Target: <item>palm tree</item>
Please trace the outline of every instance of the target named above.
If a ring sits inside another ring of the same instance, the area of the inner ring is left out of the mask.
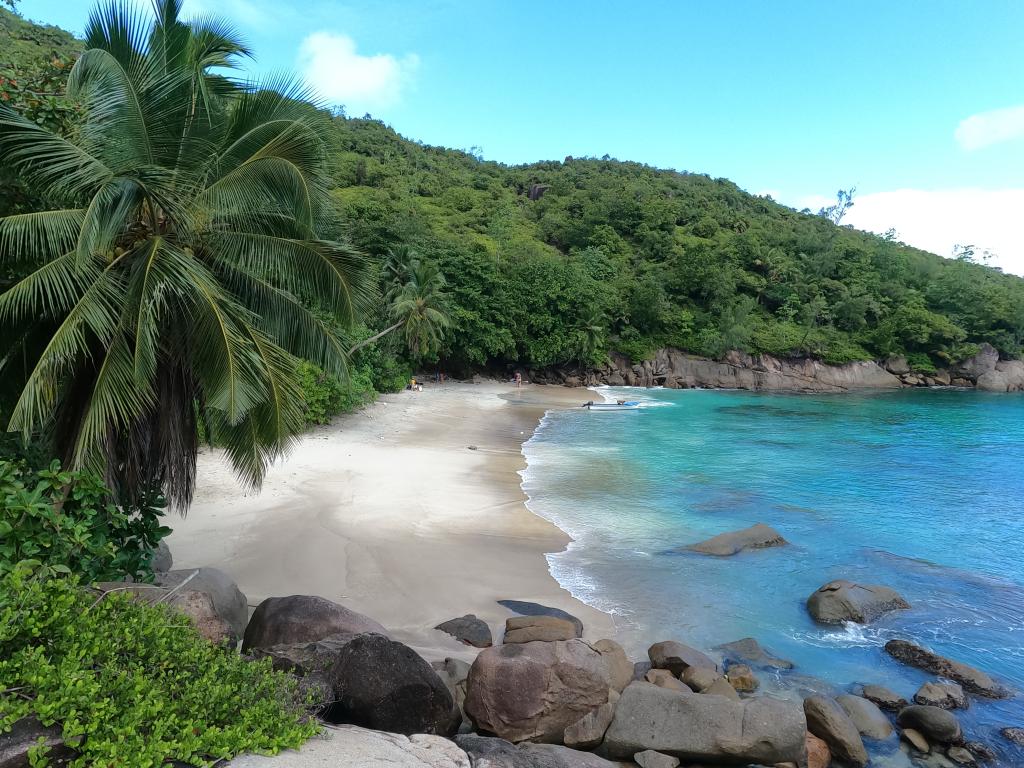
[[[21,376],[22,386],[8,426],[29,436],[46,430],[71,467],[102,471],[122,504],[162,488],[171,504],[184,511],[193,491],[200,418],[225,450],[241,478],[257,487],[269,462],[286,450],[303,421],[296,355],[343,377],[346,346],[310,306],[325,307],[344,328],[371,303],[373,277],[364,257],[342,243],[320,237],[330,231],[325,180],[324,119],[300,86],[280,78],[261,84],[239,84],[210,70],[229,68],[248,52],[228,26],[211,18],[186,23],[179,18],[181,0],[154,0],[155,19],[117,1],[98,7],[89,18],[84,52],[70,72],[68,90],[84,107],[84,121],[73,139],[64,139],[0,106],[0,154],[61,208],[0,219],[0,258],[32,261],[36,269],[0,296],[0,376]]]
[[[606,341],[606,318],[603,312],[596,310],[583,317],[576,329],[577,345],[577,363],[582,368],[586,363],[590,362],[596,353],[604,349]]]
[[[400,285],[395,277],[389,278],[387,271],[385,279],[390,282],[387,292],[391,302],[389,313],[394,322],[385,329],[353,346],[349,351],[350,355],[359,349],[372,343],[397,330],[402,329],[408,350],[416,361],[437,350],[443,337],[444,331],[450,324],[445,291],[446,282],[436,263],[419,259],[410,250],[391,251],[388,264],[401,265],[401,270],[395,268],[394,273],[397,277],[404,273],[405,282]]]

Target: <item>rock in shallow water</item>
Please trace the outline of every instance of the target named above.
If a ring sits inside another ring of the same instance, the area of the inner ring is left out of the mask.
[[[889,720],[874,703],[865,698],[847,694],[836,696],[836,701],[843,709],[850,718],[862,736],[877,740],[886,739],[893,734],[894,729]]]
[[[1007,698],[1011,695],[1007,689],[993,680],[988,674],[966,664],[943,657],[911,642],[902,640],[891,640],[885,644],[885,650],[891,656],[901,662],[957,682],[968,692],[990,698]]]
[[[961,686],[951,682],[925,682],[914,695],[913,699],[916,704],[939,707],[943,709],[965,709],[969,707],[969,702]]]
[[[702,542],[688,546],[687,550],[709,555],[722,556],[734,555],[744,550],[784,546],[788,543],[778,531],[764,524],[758,523],[748,528],[720,534]]]
[[[772,656],[753,638],[743,638],[743,639],[724,644],[714,649],[722,652],[727,659],[736,659],[752,663],[758,666],[769,667],[780,669],[792,669],[795,665],[790,661]]]
[[[911,705],[901,710],[897,717],[897,723],[904,729],[913,729],[918,731],[931,741],[947,744],[957,742],[962,738],[962,732],[959,722],[953,714],[946,710],[931,706]]]
[[[896,712],[905,707],[909,703],[906,699],[887,687],[875,684],[866,684],[861,687],[861,695],[865,698],[874,703],[881,709],[889,711]]]
[[[686,695],[660,688],[644,682],[634,682],[626,688],[616,706],[614,719],[605,736],[604,748],[611,757],[628,759],[638,752],[652,750],[677,757],[684,761],[744,765],[751,763],[770,765],[783,762],[800,762],[804,753],[805,721],[799,706],[765,697],[738,702],[711,695]]]
[[[838,624],[850,621],[863,624],[871,622],[885,613],[893,610],[910,608],[910,604],[894,590],[880,585],[863,585],[845,580],[835,580],[824,585],[814,592],[807,600],[807,609],[811,616],[818,622],[829,624]]]

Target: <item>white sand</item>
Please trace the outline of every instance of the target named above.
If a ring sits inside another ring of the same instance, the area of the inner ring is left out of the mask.
[[[377,619],[399,638],[430,658],[448,655],[470,658],[476,653],[433,627],[445,620],[472,612],[487,621],[499,641],[505,618],[513,614],[494,601],[501,599],[528,600],[562,608],[582,619],[588,639],[614,636],[610,617],[575,600],[550,575],[544,553],[561,551],[570,540],[561,530],[526,509],[518,472],[526,464],[520,450],[546,408],[579,404],[583,392],[551,387],[451,383],[384,397],[358,414],[343,417],[305,437],[287,459],[270,469],[261,493],[246,495],[217,451],[200,455],[196,499],[186,519],[169,521],[175,530],[168,540],[177,568],[213,565],[233,576],[253,607],[266,596],[317,594]]]

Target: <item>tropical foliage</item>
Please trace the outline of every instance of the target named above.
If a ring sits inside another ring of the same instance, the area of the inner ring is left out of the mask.
[[[324,116],[292,82],[279,79],[244,86],[219,74],[249,54],[230,28],[216,20],[180,21],[178,0],[160,0],[155,18],[122,4],[103,5],[89,17],[84,51],[69,72],[68,94],[84,112],[73,136],[62,136],[10,108],[0,105],[0,154],[57,208],[8,216],[0,222],[0,249],[5,260],[32,264],[33,270],[0,296],[0,319],[7,342],[1,371],[22,389],[11,410],[10,425],[28,435],[48,430],[70,468],[102,471],[119,501],[130,503],[160,488],[174,506],[185,508],[192,494],[199,418],[245,480],[258,485],[266,464],[282,452],[305,423],[298,357],[344,379],[347,343],[336,330],[351,326],[372,298],[373,274],[359,252],[337,239],[340,229],[327,198]],[[326,323],[314,305],[335,322]]]
[[[33,715],[47,725],[59,721],[65,743],[74,745],[80,756],[72,765],[120,768],[182,764],[208,767],[244,751],[275,752],[301,744],[318,730],[315,721],[307,717],[293,677],[271,670],[270,660],[249,661],[232,649],[214,646],[198,634],[187,617],[163,605],[146,605],[115,592],[100,596],[78,586],[75,579],[45,579],[20,567],[0,577],[0,734],[22,717]],[[45,747],[36,747],[32,756],[32,766],[48,765]]]
[[[148,581],[154,576],[151,565],[154,549],[170,529],[161,525],[164,501],[158,496],[142,500],[137,508],[118,508],[109,502],[110,492],[92,473],[63,471],[55,460],[49,468],[32,472],[20,463],[0,460],[0,577],[20,566],[35,568],[39,574],[76,574],[88,581],[106,581],[128,579]]]

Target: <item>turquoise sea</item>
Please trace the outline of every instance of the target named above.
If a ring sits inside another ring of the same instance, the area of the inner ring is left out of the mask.
[[[644,400],[644,409],[601,414],[574,409],[550,411],[524,449],[528,464],[522,477],[530,508],[568,532],[575,540],[565,552],[548,556],[553,575],[578,598],[613,615],[632,657],[644,659],[648,644],[672,637],[704,648],[748,636],[797,665],[792,672],[761,675],[765,689],[783,697],[814,690],[841,692],[859,682],[881,682],[909,698],[929,676],[891,660],[881,649],[888,638],[908,638],[990,672],[1020,694],[1001,703],[973,699],[970,710],[958,712],[969,736],[999,748],[1004,765],[1024,765],[1024,752],[1014,751],[998,734],[999,727],[1024,725],[1024,397],[938,389],[839,395],[758,394],[734,391],[601,389],[601,395]],[[822,627],[809,619],[804,601],[819,585],[836,578],[891,585],[914,606],[868,626]],[[678,551],[683,546],[757,522],[777,527],[791,546],[717,558]],[[868,745],[880,765],[909,765],[892,742]]]

